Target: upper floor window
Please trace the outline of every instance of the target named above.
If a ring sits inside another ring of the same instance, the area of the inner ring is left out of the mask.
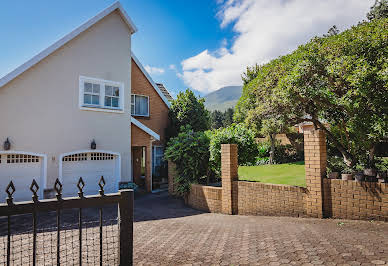
[[[135,116],[149,116],[149,97],[147,96],[131,94],[131,114]]]
[[[92,78],[84,77],[80,77],[80,82],[79,86],[80,94],[79,104],[81,109],[102,111],[117,112],[123,112],[123,91],[124,87],[123,83],[112,81],[103,80]]]

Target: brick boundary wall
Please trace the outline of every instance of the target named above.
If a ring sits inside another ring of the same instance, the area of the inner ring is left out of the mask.
[[[302,217],[306,216],[305,203],[306,193],[306,189],[302,187],[272,184],[267,184],[256,182],[238,181],[234,183],[234,190],[238,192],[237,207],[239,215],[256,215],[279,216],[283,216]]]
[[[388,221],[388,183],[364,182],[346,181],[342,180],[328,179],[324,179],[324,211],[325,217],[329,217],[345,219],[357,219],[364,220],[371,219],[383,221]]]
[[[346,219],[379,220],[388,222],[388,183],[346,181],[326,179],[326,164],[327,160],[326,141],[324,132],[320,130],[304,131],[305,166],[306,174],[306,188],[286,185],[267,184],[256,182],[238,181],[237,144],[222,144],[221,151],[222,188],[197,185],[193,185],[191,190],[187,197],[187,203],[194,208],[211,212],[220,212],[226,214],[285,216],[322,218],[327,217]],[[169,189],[170,187],[170,169],[169,165]]]
[[[209,212],[217,213],[221,213],[222,209],[222,187],[203,186],[203,185],[192,184],[190,192],[187,197],[186,201],[188,205],[196,209],[197,209]]]

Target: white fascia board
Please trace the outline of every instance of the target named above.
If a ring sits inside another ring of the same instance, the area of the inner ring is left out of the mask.
[[[0,80],[0,87],[2,87],[38,63],[60,48],[67,43],[85,31],[108,15],[115,11],[116,9],[120,11],[120,15],[131,30],[132,35],[138,30],[119,2],[115,2],[115,3],[98,14],[62,38],[35,56],[31,59],[20,66],[2,78]]]
[[[145,69],[141,63],[138,59],[134,54],[132,50],[131,55],[137,65],[146,77],[152,86],[167,106],[169,109],[170,107],[170,103],[164,95],[159,88],[155,83],[149,74]]]
[[[133,117],[131,117],[131,123],[132,123],[139,128],[151,136],[155,138],[155,139],[159,141],[160,140],[160,136],[149,128]]]

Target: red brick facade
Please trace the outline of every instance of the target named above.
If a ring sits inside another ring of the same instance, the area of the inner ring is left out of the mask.
[[[326,179],[326,142],[324,132],[319,130],[304,131],[305,137],[304,143],[305,147],[306,188],[284,185],[265,184],[256,182],[237,181],[237,145],[227,144],[222,144],[222,188],[194,185],[188,196],[188,204],[193,207],[202,210],[213,212],[221,212],[227,214],[257,215],[292,216],[321,218],[326,217],[349,219],[371,219],[388,221],[388,183],[382,183],[347,181]]]
[[[138,121],[156,133],[160,136],[160,140],[153,140],[152,142],[151,136],[136,126],[132,124],[131,127],[132,154],[133,158],[133,175],[135,183],[139,184],[141,183],[140,176],[140,166],[139,161],[141,157],[141,147],[145,147],[146,151],[145,189],[149,192],[152,188],[151,180],[152,166],[152,146],[165,146],[165,131],[169,123],[168,116],[168,107],[156,91],[155,89],[134,60],[132,58],[131,78],[132,94],[144,95],[149,97],[149,117],[134,116]]]
[[[136,94],[149,96],[149,107],[150,117],[133,116],[140,122],[155,132],[160,135],[161,140],[153,143],[155,145],[164,145],[165,139],[165,131],[167,127],[169,122],[168,117],[168,107],[156,91],[134,60],[132,60],[132,77],[131,82],[132,90],[131,94]],[[132,133],[132,139],[136,138]]]

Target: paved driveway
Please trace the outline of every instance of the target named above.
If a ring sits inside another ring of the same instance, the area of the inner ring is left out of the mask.
[[[134,234],[134,261],[137,265],[148,264],[181,265],[179,264],[230,265],[246,264],[269,265],[361,265],[388,264],[388,223],[361,221],[345,221],[326,219],[327,220],[280,217],[264,217],[232,216],[217,214],[203,213],[184,206],[182,201],[169,198],[166,193],[156,195],[147,195],[136,199]]]
[[[240,264],[253,265],[361,265],[388,264],[388,223],[361,221],[350,221],[310,219],[281,217],[239,216],[205,213],[186,207],[181,200],[171,198],[165,193],[159,194],[135,195],[134,247],[134,265],[164,265],[201,264],[206,265],[236,265]],[[12,239],[14,256],[12,261],[14,265],[27,265],[32,262],[31,251],[32,236],[31,231],[31,217],[27,216],[13,217],[13,233],[21,233]],[[63,224],[70,224],[61,235],[61,259],[64,265],[78,264],[78,225],[70,226],[78,221],[77,211],[63,212]],[[96,210],[84,211],[85,221],[83,232],[84,242],[87,252],[84,257],[84,265],[95,265],[98,260],[98,240],[97,227],[98,216]],[[117,260],[117,240],[113,237],[116,229],[117,208],[112,207],[104,209],[106,225],[104,229],[104,241],[110,242],[104,245],[104,265],[115,265]],[[55,228],[38,235],[39,265],[46,263],[50,266],[55,259],[56,233]],[[0,219],[0,265],[6,262],[6,234],[7,224],[4,219]],[[38,225],[45,229],[55,226],[55,212],[38,216]]]

